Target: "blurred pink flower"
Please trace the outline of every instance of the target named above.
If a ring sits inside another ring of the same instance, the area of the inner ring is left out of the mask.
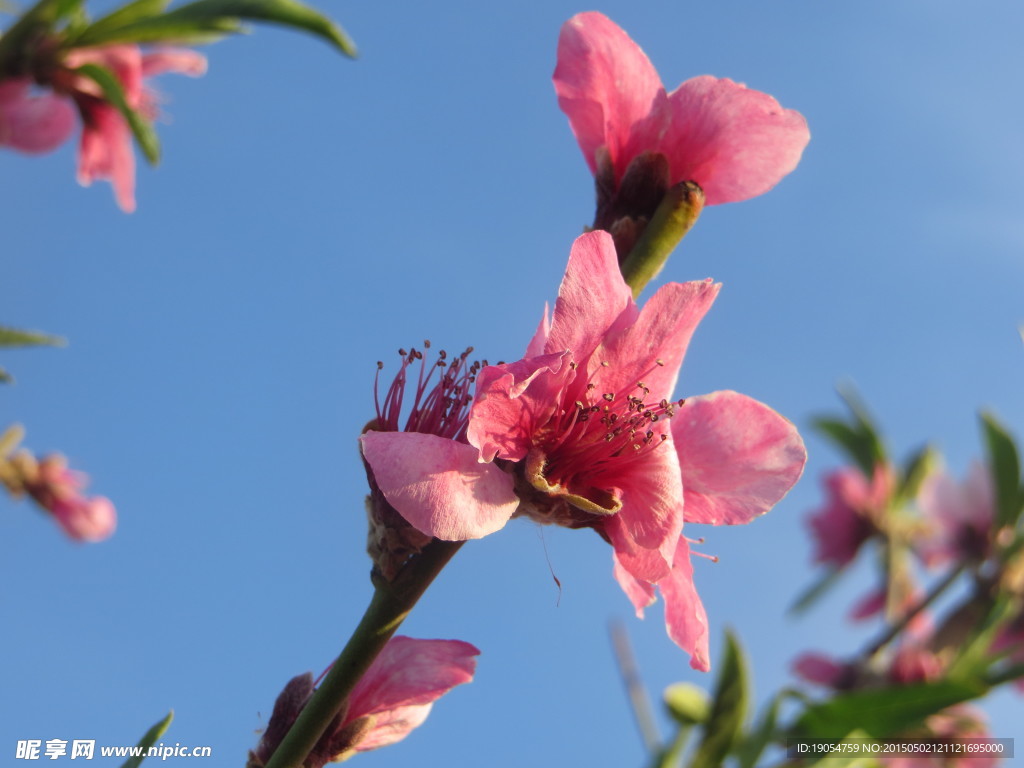
[[[83,123],[77,177],[80,184],[87,186],[97,179],[108,180],[112,183],[118,204],[125,212],[135,211],[135,165],[131,130],[118,110],[106,101],[93,80],[69,73],[66,88],[78,107]],[[153,120],[158,114],[156,93],[145,84],[145,79],[169,71],[197,77],[206,72],[206,58],[199,53],[186,49],[163,48],[144,53],[135,45],[115,45],[100,48],[75,50],[67,55],[65,62],[70,71],[89,63],[102,66],[110,70],[121,83],[128,106],[140,112],[146,119]]]
[[[918,503],[928,522],[932,524],[931,534],[917,543],[918,553],[928,566],[938,566],[947,562],[964,560],[976,562],[986,559],[991,552],[994,538],[995,498],[991,474],[983,464],[975,461],[963,482],[959,484],[945,471],[934,472],[923,482],[917,497]]]
[[[116,527],[116,513],[113,504],[105,497],[87,497],[82,493],[88,482],[88,477],[83,473],[70,470],[64,457],[57,455],[49,455],[38,462],[34,471],[26,471],[22,482],[24,491],[41,507],[52,515],[70,538],[80,541],[100,541],[112,535]]]
[[[797,657],[792,663],[791,668],[794,674],[806,681],[836,690],[843,690],[849,687],[855,676],[856,670],[849,665],[837,661],[833,658],[817,652],[805,652]]]
[[[973,707],[966,705],[956,705],[926,719],[924,726],[924,733],[915,734],[915,738],[938,739],[944,740],[988,738],[990,735],[986,726],[984,713]],[[994,768],[1002,762],[996,755],[983,753],[965,753],[952,755],[886,757],[881,759],[882,764],[890,768]]]
[[[320,768],[328,762],[340,761],[355,753],[372,750],[398,742],[425,721],[435,701],[456,686],[472,681],[479,650],[468,643],[454,640],[427,640],[396,636],[391,639],[354,688],[342,711],[320,739],[304,764],[308,768]],[[312,676],[307,673],[290,681],[278,699],[266,731],[256,750],[250,754],[249,766],[262,766],[268,761],[314,691]]]
[[[70,137],[73,127],[73,104],[82,119],[82,133],[79,151],[77,179],[86,186],[99,179],[112,181],[118,205],[126,212],[134,211],[135,164],[131,130],[119,111],[109,103],[97,84],[74,70],[86,64],[100,65],[112,72],[122,86],[126,104],[150,121],[158,117],[157,94],[146,85],[147,78],[166,72],[200,76],[206,71],[206,58],[188,49],[165,48],[144,52],[132,44],[72,50],[54,65],[44,68],[39,84],[52,89],[52,93],[39,95],[32,92],[31,81],[27,79],[10,80],[0,83],[0,144],[26,152],[49,152]]]
[[[665,599],[669,636],[691,655],[693,667],[708,669],[708,632],[705,612],[694,587],[688,540],[681,536],[683,523],[742,524],[768,511],[800,477],[805,459],[804,446],[794,426],[762,403],[734,392],[718,392],[671,403],[670,399],[690,338],[720,289],[711,280],[662,286],[640,311],[620,273],[612,238],[599,230],[576,239],[552,318],[545,316],[522,361],[482,369],[468,427],[469,442],[480,450],[481,458],[515,472],[520,513],[536,521],[574,528],[591,527],[614,547],[615,576],[639,613],[653,601],[656,585]],[[454,525],[448,514],[425,505],[411,523],[439,538],[456,538],[464,533],[465,519]],[[480,535],[502,526],[509,515],[496,512],[490,519],[472,521]]]
[[[646,151],[665,156],[669,169],[669,185],[692,180],[702,187],[708,205],[739,201],[764,193],[795,168],[810,137],[805,119],[796,111],[783,109],[774,98],[728,79],[700,76],[688,80],[668,94],[646,54],[612,21],[596,11],[577,14],[561,27],[554,81],[560,107],[566,113],[586,161],[601,184],[617,189],[632,161]]]
[[[869,483],[860,470],[849,466],[832,472],[824,480],[827,496],[826,505],[809,517],[807,521],[817,545],[815,562],[837,567],[844,567],[854,560],[861,547],[876,531],[879,517],[884,514],[895,487],[895,477],[890,467],[878,465]]]
[[[74,127],[74,110],[67,100],[52,93],[41,94],[33,92],[32,82],[28,79],[13,79],[0,82],[0,145],[28,153],[44,153],[52,151],[69,138]]]

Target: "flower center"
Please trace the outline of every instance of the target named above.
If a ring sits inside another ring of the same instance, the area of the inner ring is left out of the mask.
[[[608,514],[616,512],[620,506],[618,495],[621,473],[643,460],[669,438],[664,422],[672,417],[684,401],[661,400],[656,403],[646,402],[651,390],[641,379],[628,391],[603,391],[595,379],[609,364],[603,363],[588,380],[578,375],[567,382],[561,400],[564,405],[552,418],[537,442],[532,458],[533,471],[528,467],[532,483],[540,490],[573,496],[570,502],[589,512]],[[577,364],[571,363],[573,370],[579,371]]]
[[[388,389],[382,402],[380,398],[380,372],[384,367],[384,362],[378,362],[374,385],[374,396],[379,430],[426,433],[465,442],[469,411],[472,396],[469,392],[481,367],[487,365],[487,361],[468,361],[474,348],[470,347],[450,361],[446,352],[440,349],[435,360],[429,367],[424,361],[424,353],[416,348],[398,350],[401,360],[401,367]],[[404,427],[400,424],[409,384],[409,367],[419,362],[419,373],[411,386],[412,401]],[[424,350],[430,350],[430,340],[424,340]]]

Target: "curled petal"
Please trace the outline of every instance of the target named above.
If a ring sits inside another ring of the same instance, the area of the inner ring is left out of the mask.
[[[502,528],[519,505],[511,477],[492,464],[480,463],[478,451],[471,446],[430,434],[397,432],[371,432],[360,436],[363,454],[373,471],[375,481],[389,503],[412,525],[424,533],[447,541],[458,541],[482,537]]]
[[[801,476],[806,459],[806,450],[794,425],[766,405],[737,392],[722,391],[687,399],[670,422],[683,478],[685,518],[687,522],[721,525],[743,524],[765,513],[785,495]]]
[[[80,184],[87,187],[96,179],[111,180],[119,207],[126,212],[134,212],[136,205],[134,194],[135,178],[135,161],[133,152],[131,132],[123,117],[115,108],[104,102],[88,99],[79,103],[84,123],[80,145],[77,177]]]
[[[205,56],[193,50],[181,48],[167,47],[152,50],[143,54],[141,64],[142,73],[143,77],[149,77],[168,72],[184,74],[193,77],[199,77],[205,74],[207,70],[207,60]]]
[[[548,420],[558,403],[558,394],[575,373],[570,366],[571,352],[562,352],[485,368],[477,376],[477,389],[467,432],[469,443],[479,449],[481,461],[490,461],[495,457],[517,461],[524,458],[532,445],[537,426]]]
[[[455,640],[427,640],[395,635],[388,643],[352,691],[349,712],[346,719],[353,720],[366,715],[376,715],[398,707],[429,704],[454,687],[472,680],[479,650],[469,643]]]
[[[655,589],[654,585],[646,581],[637,578],[620,563],[617,554],[613,554],[613,574],[634,607],[638,618],[643,618],[644,609],[652,604],[656,600]]]
[[[693,582],[693,569],[687,539],[680,537],[677,546],[670,576],[658,583],[666,604],[666,622],[669,636],[678,646],[691,655],[691,668],[707,672],[710,668],[708,621],[705,610]]]

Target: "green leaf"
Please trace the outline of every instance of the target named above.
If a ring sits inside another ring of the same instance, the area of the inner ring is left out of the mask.
[[[1001,594],[998,598],[982,609],[983,613],[970,635],[960,648],[948,668],[948,674],[955,677],[981,677],[987,675],[989,668],[995,660],[991,649],[998,633],[1020,610],[1018,603],[1006,594]]]
[[[164,718],[153,725],[143,736],[136,746],[142,748],[143,754],[162,737],[173,720],[173,709]],[[142,763],[145,757],[143,756],[129,758],[122,766],[122,768],[136,768]]]
[[[0,366],[0,383],[13,383],[13,378],[6,372],[7,371]]]
[[[704,723],[710,714],[710,706],[707,693],[698,686],[688,683],[676,683],[668,687],[664,693],[664,701],[669,714],[681,725],[690,725]]]
[[[196,36],[240,32],[242,21],[255,21],[276,24],[308,32],[321,37],[349,57],[356,57],[356,47],[344,30],[318,11],[295,0],[199,0],[164,14],[134,21],[115,28],[109,27],[98,30],[90,29],[75,42],[79,45],[92,45],[125,42],[141,43],[174,40]]]
[[[786,691],[782,691],[770,703],[756,728],[743,739],[736,750],[739,768],[755,768],[758,759],[774,736],[779,710]]]
[[[904,499],[911,499],[916,497],[922,482],[935,467],[937,459],[937,454],[931,445],[925,445],[908,459],[905,465],[899,494]]]
[[[727,630],[725,649],[714,691],[711,711],[703,730],[702,739],[690,764],[691,768],[715,768],[721,765],[739,737],[746,714],[748,697],[747,666],[742,650],[733,634]]]
[[[158,16],[167,6],[169,0],[135,0],[99,19],[80,32],[72,39],[68,41],[68,46],[79,46],[82,38],[88,38],[89,34],[102,36],[103,33],[118,29],[134,22],[151,17]]]
[[[788,700],[795,700],[807,705],[810,700],[803,691],[793,688],[786,688],[779,691],[766,707],[757,727],[750,731],[746,735],[734,750],[740,768],[754,768],[759,757],[773,740],[781,740],[781,736],[776,731],[779,714],[782,704]]]
[[[63,346],[67,343],[63,338],[35,331],[29,331],[0,326],[0,347],[54,346]]]
[[[826,437],[830,439],[851,458],[868,478],[872,478],[878,457],[871,437],[865,435],[859,430],[838,419],[823,417],[819,417],[812,420],[812,426]]]
[[[803,592],[789,609],[790,614],[799,614],[805,611],[831,588],[837,583],[839,575],[843,572],[841,568],[831,568],[824,573],[821,577]]]
[[[7,71],[13,60],[24,55],[26,48],[32,48],[37,41],[46,36],[60,19],[60,13],[64,5],[63,0],[41,0],[26,12],[0,36],[0,80],[9,75]]]
[[[1020,484],[1020,459],[1014,440],[992,414],[982,413],[980,417],[989,455],[990,470],[996,491],[998,513],[997,526],[1015,525],[1021,513],[1022,499]]]
[[[841,385],[836,389],[848,408],[852,417],[849,423],[840,419],[821,417],[813,420],[812,424],[817,430],[837,444],[861,469],[868,479],[873,477],[875,466],[886,461],[885,451],[873,422],[866,408],[851,385]]]
[[[988,687],[980,681],[946,680],[858,691],[837,695],[828,701],[808,707],[793,728],[793,736],[816,738],[843,738],[854,730],[862,730],[871,738],[880,738],[895,735],[917,726],[926,718],[948,707],[984,695]]]
[[[107,101],[119,111],[130,127],[134,137],[147,160],[154,165],[159,161],[160,149],[159,140],[151,123],[127,103],[122,85],[116,76],[106,68],[95,64],[85,64],[74,71],[94,81],[101,89]]]

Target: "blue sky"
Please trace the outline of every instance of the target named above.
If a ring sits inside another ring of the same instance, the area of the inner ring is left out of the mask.
[[[162,77],[164,165],[138,173],[138,212],[121,215],[106,184],[83,190],[75,184],[73,146],[39,159],[0,153],[0,206],[4,213],[2,322],[66,335],[67,349],[4,352],[1,363],[18,381],[3,390],[0,423],[22,422],[34,451],[62,450],[120,510],[120,530],[104,545],[74,546],[25,504],[0,501],[5,716],[0,723],[0,750],[23,738],[95,738],[101,744],[130,743],[172,706],[178,717],[165,741],[214,747],[213,765],[241,765],[285,680],[304,670],[320,671],[337,653],[370,596],[363,507],[365,482],[354,439],[371,415],[375,361],[397,362],[396,349],[428,339],[452,351],[471,345],[490,360],[517,358],[556,288],[572,241],[593,214],[592,181],[550,85],[559,26],[583,7],[554,1],[530,5],[454,2],[401,6],[336,2],[319,6],[342,23],[361,47],[358,62],[343,60],[319,41],[265,28],[209,48],[210,71],[202,80]],[[661,274],[664,281],[715,277],[725,288],[691,344],[677,396],[734,388],[764,401],[805,428],[811,415],[839,409],[835,383],[854,380],[901,457],[932,439],[958,474],[981,452],[975,412],[990,407],[1018,434],[1024,426],[1024,352],[1018,332],[1024,283],[1024,103],[1020,98],[1022,8],[1013,4],[911,0],[890,4],[611,2],[598,5],[642,45],[670,87],[697,73],[727,76],[769,93],[807,117],[813,137],[800,166],[771,193],[747,202],[710,208]],[[644,677],[654,694],[678,679],[710,684],[666,638],[659,606],[638,623],[612,577],[609,548],[589,532],[542,529],[521,520],[461,551],[403,627],[407,635],[463,638],[483,650],[476,681],[440,701],[426,726],[399,745],[357,758],[369,766],[403,765],[420,756],[454,765],[641,765],[644,756],[611,658],[608,618],[626,618]],[[871,584],[868,568],[851,573],[830,602],[799,621],[784,610],[812,577],[804,519],[821,500],[819,478],[839,457],[807,430],[810,459],[803,482],[768,516],[743,529],[701,531],[720,563],[697,562],[697,583],[711,619],[715,653],[725,626],[734,626],[751,655],[759,695],[789,682],[788,663],[802,649],[854,652],[872,633],[844,622],[847,606]],[[994,736],[1020,737],[1019,699],[1003,694],[989,708]]]

